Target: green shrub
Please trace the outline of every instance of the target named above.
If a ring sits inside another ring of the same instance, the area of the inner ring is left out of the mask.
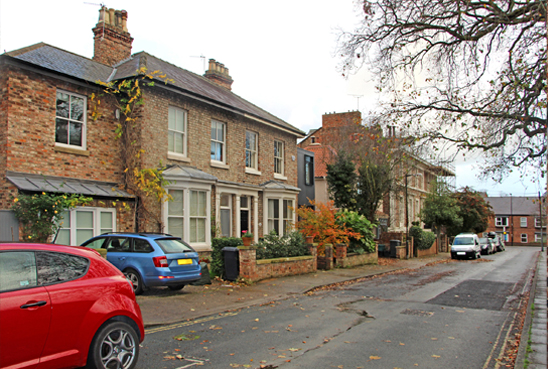
[[[375,251],[375,246],[373,230],[374,226],[366,217],[354,211],[343,210],[337,213],[337,223],[344,226],[353,232],[360,235],[357,237],[349,237],[349,244],[346,252],[362,254],[365,252],[370,253]]]
[[[241,238],[231,237],[226,238],[213,238],[212,241],[211,264],[210,265],[211,269],[210,273],[214,276],[224,277],[225,273],[224,256],[222,249],[225,247],[236,247],[244,245]]]
[[[48,242],[51,236],[55,234],[61,226],[62,215],[64,211],[72,209],[78,206],[85,205],[91,202],[91,198],[73,194],[47,193],[43,192],[40,194],[25,194],[21,193],[13,199],[11,207],[22,228],[21,233],[25,242]]]
[[[435,234],[431,232],[424,232],[421,227],[417,226],[412,226],[409,231],[409,235],[414,238],[414,244],[416,249],[421,250],[425,250],[430,248],[433,244],[436,238]]]
[[[256,256],[257,260],[287,257],[292,257],[310,255],[310,253],[304,242],[304,238],[299,231],[294,231],[287,233],[280,238],[275,231],[272,231],[262,238],[258,243]]]

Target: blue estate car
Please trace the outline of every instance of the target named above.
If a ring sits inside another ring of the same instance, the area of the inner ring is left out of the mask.
[[[140,233],[106,233],[92,238],[81,245],[95,249],[107,249],[107,260],[123,272],[132,283],[136,295],[140,294],[149,287],[156,286],[166,286],[172,290],[180,290],[187,284],[200,279],[201,273],[198,254],[194,249],[179,238],[164,234]]]

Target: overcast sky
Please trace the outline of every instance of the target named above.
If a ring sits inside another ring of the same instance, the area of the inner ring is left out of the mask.
[[[354,0],[279,0],[275,1],[253,0],[183,0],[173,1],[109,0],[103,4],[110,8],[128,10],[128,30],[134,39],[132,53],[145,51],[170,63],[202,75],[208,59],[213,58],[227,66],[234,81],[232,88],[235,93],[304,131],[320,127],[322,115],[329,112],[344,112],[359,109],[364,117],[375,105],[376,99],[371,83],[363,72],[346,80],[337,69],[338,60],[335,56],[337,29],[351,30],[358,20]],[[0,0],[0,51],[10,51],[43,42],[89,58],[93,57],[93,34],[91,30],[97,23],[100,2],[72,0]],[[534,194],[545,187],[546,180],[534,179],[522,183],[516,174],[498,185],[490,181],[482,182],[472,173],[476,173],[476,158],[469,158],[464,164],[461,158],[457,164],[457,187],[471,186],[475,189],[486,191],[492,196],[511,193],[515,196]]]

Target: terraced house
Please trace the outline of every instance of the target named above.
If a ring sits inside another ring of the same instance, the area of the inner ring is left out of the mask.
[[[212,233],[228,236],[240,236],[242,231],[253,232],[255,239],[273,229],[282,234],[295,219],[293,208],[297,203],[297,139],[305,135],[302,131],[231,92],[232,79],[227,68],[215,60],[209,60],[209,68],[202,77],[144,52],[131,54],[133,40],[127,28],[127,12],[102,7],[98,24],[94,28],[94,57],[90,59],[43,43],[37,44],[0,55],[0,224],[0,240],[17,239],[16,225],[9,212],[11,198],[19,193],[50,192],[77,193],[93,197],[92,205],[72,210],[66,214],[56,242],[76,245],[95,235],[109,231],[145,231],[164,232],[180,236],[199,251],[210,249]],[[121,159],[122,151],[114,132],[122,117],[113,100],[105,96],[99,105],[92,97],[102,94],[103,88],[99,83],[135,78],[140,68],[164,73],[171,80],[143,88],[143,105],[134,129],[136,145],[143,151],[139,164],[143,169],[165,167],[164,176],[170,183],[165,187],[174,201],[156,202],[151,200],[147,212],[143,213],[134,194],[121,187],[125,169]]]

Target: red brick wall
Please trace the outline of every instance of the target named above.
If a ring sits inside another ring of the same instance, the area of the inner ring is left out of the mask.
[[[315,255],[297,257],[262,260],[256,260],[256,248],[252,246],[246,247],[239,246],[239,276],[252,281],[257,281],[270,278],[292,275],[304,274],[316,271]]]
[[[114,107],[108,98],[103,98],[97,110],[102,115],[96,121],[92,120],[90,95],[99,91],[91,86],[84,86],[70,83],[7,64],[1,64],[0,69],[0,209],[8,209],[11,205],[11,196],[16,196],[17,190],[5,177],[6,170],[25,173],[120,183],[122,170],[119,159],[119,143],[114,138],[115,121],[114,116]],[[55,145],[55,135],[56,93],[58,89],[87,96],[86,150],[63,150]],[[118,207],[117,213],[119,230],[133,230],[133,212],[121,211],[121,206],[112,206],[111,201],[94,201],[91,206],[104,207]]]
[[[117,30],[108,26],[103,27],[102,22],[101,25],[96,27],[93,29],[94,35],[94,55],[93,60],[107,65],[112,66],[130,57],[131,55],[132,43],[133,39],[128,32],[124,32],[120,30]]]
[[[536,227],[535,226],[535,215],[516,215],[512,216],[506,216],[508,219],[508,226],[504,227],[499,227],[495,226],[495,218],[490,218],[487,230],[484,232],[501,232],[506,231],[508,235],[508,241],[504,241],[506,245],[523,246],[528,246],[532,245],[536,246],[540,246],[540,242],[535,242],[535,233],[540,233],[541,229]],[[522,227],[520,222],[522,217],[527,218],[527,227]],[[521,240],[521,234],[526,234],[528,242],[524,243]],[[544,227],[543,232],[546,235],[547,230]],[[513,245],[512,242],[512,234],[513,236]],[[511,226],[513,221],[513,227]]]
[[[361,125],[362,121],[361,116],[361,112],[357,111],[351,111],[353,112],[340,113],[324,114],[322,117],[322,128],[337,128],[346,127],[354,125]]]
[[[417,257],[420,257],[432,255],[436,255],[438,252],[438,239],[435,240],[435,241],[429,249],[424,250],[416,249]]]

